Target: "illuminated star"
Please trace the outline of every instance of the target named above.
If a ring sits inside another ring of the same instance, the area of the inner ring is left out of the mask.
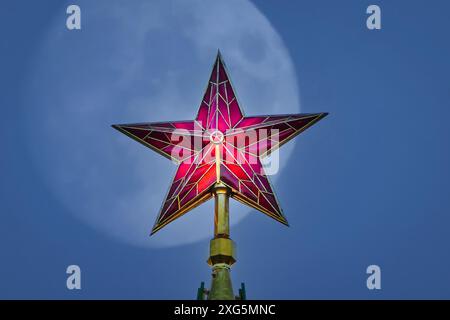
[[[262,212],[287,226],[287,221],[284,216],[269,180],[265,173],[261,160],[275,151],[282,145],[327,115],[326,113],[261,116],[245,117],[242,112],[222,58],[218,52],[209,81],[195,120],[185,121],[113,125],[114,128],[164,156],[178,163],[178,168],[164,201],[153,229],[152,234],[195,207],[213,197],[211,190],[216,183],[224,183],[231,191],[231,197]]]

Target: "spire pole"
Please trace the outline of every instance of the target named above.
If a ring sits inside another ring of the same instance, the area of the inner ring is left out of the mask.
[[[207,263],[212,266],[212,278],[210,290],[208,296],[208,300],[234,300],[235,298],[233,291],[230,273],[231,266],[236,262],[235,251],[235,244],[229,237],[230,233],[229,228],[229,204],[230,190],[223,183],[219,182],[214,185],[212,192],[215,200],[214,238],[210,242],[210,255]]]

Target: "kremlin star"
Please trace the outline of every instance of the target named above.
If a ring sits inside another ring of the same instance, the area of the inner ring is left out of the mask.
[[[244,116],[237,99],[235,91],[220,53],[218,54],[195,120],[168,122],[127,124],[113,125],[114,128],[164,156],[178,163],[178,168],[153,228],[152,234],[190,210],[213,197],[212,187],[217,183],[222,183],[231,190],[231,197],[261,212],[286,225],[288,224],[260,160],[269,155],[297,135],[326,116],[326,113],[252,116]]]

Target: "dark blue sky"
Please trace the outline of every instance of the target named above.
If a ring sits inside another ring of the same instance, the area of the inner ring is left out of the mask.
[[[295,65],[303,112],[330,112],[329,116],[300,137],[288,164],[275,186],[291,228],[286,228],[254,212],[232,229],[232,238],[238,243],[238,262],[232,272],[235,287],[244,280],[250,299],[369,298],[450,298],[450,252],[449,248],[450,200],[449,144],[450,88],[450,51],[448,17],[450,6],[446,1],[356,1],[255,1],[256,5],[266,16],[282,37]],[[1,105],[0,209],[2,220],[0,224],[0,298],[128,298],[153,299],[194,298],[200,281],[210,282],[209,269],[205,262],[209,241],[167,249],[140,248],[115,241],[74,218],[47,187],[36,170],[28,148],[31,127],[22,119],[28,108],[40,108],[22,103],[27,72],[35,62],[35,51],[55,15],[66,10],[60,1],[3,1],[0,6],[1,57],[0,62]],[[71,264],[79,264],[82,270],[82,291],[68,291],[65,286],[65,268]],[[365,25],[367,5],[376,3],[382,8],[382,31],[368,31]],[[369,291],[366,287],[366,266],[378,264],[382,271],[382,291]],[[34,144],[46,144],[37,134]]]

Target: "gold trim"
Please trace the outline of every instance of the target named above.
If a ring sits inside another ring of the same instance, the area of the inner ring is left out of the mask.
[[[196,199],[192,199],[197,201],[193,201],[187,205],[181,210],[172,216],[167,220],[161,223],[155,223],[154,227],[153,227],[150,235],[152,235],[171,222],[175,220],[196,207],[210,199],[212,195],[209,189],[206,189],[205,191],[200,198]]]

